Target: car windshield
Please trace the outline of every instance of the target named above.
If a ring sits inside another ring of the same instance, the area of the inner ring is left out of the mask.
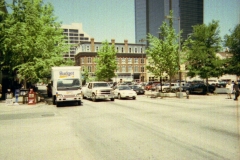
[[[130,90],[132,89],[128,86],[119,86],[118,89],[121,90]]]
[[[60,90],[76,89],[80,89],[80,83],[79,79],[74,78],[72,79],[59,79],[57,82],[57,89]]]
[[[95,87],[109,87],[108,83],[95,83],[94,82],[93,87],[97,88]]]
[[[141,88],[138,86],[131,86],[131,88],[136,89]]]

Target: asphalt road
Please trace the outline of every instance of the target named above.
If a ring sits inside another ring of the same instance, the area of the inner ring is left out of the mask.
[[[191,159],[198,160],[240,160],[240,114],[238,102],[226,98],[226,95],[212,95],[210,96],[190,96],[190,99],[167,98],[163,99],[155,98],[149,98],[145,96],[138,96],[136,100],[127,100],[103,101],[93,102],[90,100],[83,100],[83,104],[80,106],[73,104],[69,106],[64,105],[58,108],[53,105],[47,105],[43,103],[31,106],[24,105],[14,106],[5,106],[2,102],[0,106],[0,155],[1,159],[11,160],[20,159],[28,160],[37,159],[59,159],[108,160],[187,160]]]

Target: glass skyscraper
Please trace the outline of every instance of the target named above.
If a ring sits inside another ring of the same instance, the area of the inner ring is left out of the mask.
[[[179,23],[178,18],[180,18],[180,27],[183,32],[181,36],[185,40],[189,34],[192,33],[192,26],[195,25],[199,24],[203,24],[203,0],[135,0],[135,42],[138,43],[143,43],[138,41],[144,38],[145,40],[148,33],[149,33],[157,37],[159,36],[159,28],[166,19],[165,16],[169,15],[169,10],[173,10],[174,23],[174,27],[177,34],[179,31]]]

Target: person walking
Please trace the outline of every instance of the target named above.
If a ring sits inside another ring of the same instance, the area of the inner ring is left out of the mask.
[[[227,93],[227,99],[232,99],[231,94],[232,94],[233,86],[230,80],[226,85]]]
[[[236,80],[233,86],[233,90],[235,94],[235,99],[233,100],[237,101],[238,99],[239,93],[239,89],[238,82]]]

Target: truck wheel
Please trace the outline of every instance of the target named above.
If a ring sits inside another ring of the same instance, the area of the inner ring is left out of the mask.
[[[95,102],[96,102],[96,95],[94,94],[92,94],[92,101]]]
[[[109,100],[113,101],[116,99],[112,98]]]
[[[119,93],[118,95],[118,99],[121,99],[121,95]]]

